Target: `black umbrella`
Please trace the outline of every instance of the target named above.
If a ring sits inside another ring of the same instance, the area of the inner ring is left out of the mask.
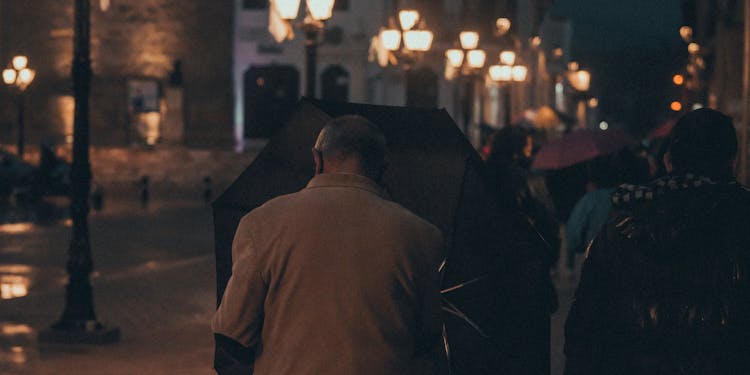
[[[314,173],[310,151],[318,133],[330,118],[348,114],[362,115],[381,127],[387,138],[389,167],[385,174],[383,184],[391,199],[436,225],[444,234],[446,241],[446,261],[442,270],[443,278],[446,344],[449,348],[453,372],[457,374],[497,374],[504,370],[517,374],[542,373],[549,368],[549,279],[542,242],[523,216],[500,208],[492,190],[485,182],[483,162],[445,110],[336,103],[303,99],[288,120],[250,166],[214,203],[217,270],[217,295],[220,300],[231,273],[231,243],[239,221],[246,213],[274,197],[302,189]]]

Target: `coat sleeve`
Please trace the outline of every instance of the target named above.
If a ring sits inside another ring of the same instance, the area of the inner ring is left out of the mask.
[[[609,294],[612,293],[608,276],[611,271],[606,261],[608,247],[612,241],[609,237],[610,228],[606,226],[592,242],[582,269],[580,282],[575,294],[575,298],[565,325],[565,345],[564,349],[566,357],[565,375],[577,375],[600,374],[605,373],[601,367],[603,359],[601,351],[605,344],[605,339],[611,334],[610,329]]]
[[[262,276],[257,251],[251,234],[252,228],[252,221],[249,216],[245,216],[237,227],[232,247],[232,274],[229,280],[220,304],[212,320],[211,325],[216,338],[216,369],[221,373],[220,366],[227,368],[244,368],[247,373],[252,373],[255,352],[261,342],[261,330],[264,316],[263,306],[267,290],[266,284]],[[238,373],[234,370],[226,373]]]

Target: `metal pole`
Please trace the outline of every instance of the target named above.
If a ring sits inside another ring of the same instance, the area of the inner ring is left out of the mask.
[[[24,154],[24,109],[24,92],[20,90],[18,97],[18,117],[19,129],[17,147],[17,154],[19,159],[23,160]]]
[[[96,321],[90,281],[90,277],[93,267],[90,245],[88,221],[88,202],[91,180],[91,170],[89,162],[89,101],[92,72],[90,54],[90,0],[75,0],[74,57],[72,71],[75,103],[74,124],[73,160],[71,170],[72,193],[71,198],[71,213],[73,224],[73,232],[68,254],[69,258],[67,263],[68,283],[66,287],[65,306],[61,319],[49,329],[40,333],[39,340],[51,342],[102,344],[119,340],[119,328],[105,328]]]
[[[503,123],[503,127],[510,126],[511,122],[511,96],[510,92],[511,88],[509,84],[505,84],[502,88],[503,90],[503,118],[504,116]]]
[[[316,70],[317,62],[318,30],[311,27],[305,31],[306,38],[305,42],[306,60],[306,96],[310,98],[315,98],[316,88],[316,78],[317,74]]]
[[[740,138],[739,143],[740,147],[739,158],[739,167],[738,180],[742,183],[748,185],[747,164],[748,138],[748,127],[750,124],[750,0],[744,0],[744,31],[743,66],[743,116],[739,134]]]
[[[474,83],[472,75],[465,75],[461,77],[464,81],[464,87],[462,99],[463,130],[464,134],[468,136],[472,118],[473,112],[473,108],[472,108],[474,93],[474,89],[473,85]]]

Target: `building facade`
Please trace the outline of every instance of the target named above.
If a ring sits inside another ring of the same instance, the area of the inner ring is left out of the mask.
[[[511,0],[503,1],[481,0],[401,0],[336,0],[332,17],[326,24],[322,43],[318,49],[316,97],[326,100],[339,100],[387,105],[403,105],[445,108],[475,143],[479,142],[477,131],[480,123],[495,127],[503,126],[504,111],[501,104],[501,89],[495,85],[484,85],[484,71],[477,72],[480,78],[470,90],[462,79],[448,80],[443,76],[446,68],[445,51],[458,45],[459,31],[472,30],[480,32],[480,47],[487,50],[487,65],[496,63],[500,49],[511,48],[518,50],[519,59],[531,67],[527,82],[511,86],[511,111],[518,114],[526,108],[548,104],[552,97],[552,79],[547,72],[544,50],[530,47],[530,37],[540,35],[542,22],[552,2],[548,0]],[[237,140],[268,136],[281,121],[268,108],[284,108],[303,94],[305,85],[304,34],[296,27],[294,40],[277,43],[268,31],[269,19],[268,1],[260,0],[235,0],[234,65],[234,135]],[[395,22],[398,12],[403,9],[419,10],[424,27],[434,33],[433,47],[406,66],[403,62],[383,68],[368,59],[371,40],[381,28]],[[496,19],[500,17],[510,18],[513,26],[506,37],[498,37],[494,31]],[[467,90],[473,94],[467,106]],[[298,20],[302,19],[304,12],[303,4]]]
[[[106,146],[167,143],[194,146],[216,146],[232,144],[232,65],[233,5],[230,0],[113,0],[108,11],[99,10],[97,1],[92,1],[91,22],[91,54],[94,74],[92,83],[90,123],[92,144]],[[74,1],[45,0],[25,1],[2,0],[0,4],[0,57],[7,66],[14,55],[24,55],[28,57],[30,67],[36,71],[36,78],[26,92],[26,144],[63,143],[72,141],[73,116],[72,77]],[[14,144],[17,133],[16,93],[11,90],[0,90],[0,144]]]

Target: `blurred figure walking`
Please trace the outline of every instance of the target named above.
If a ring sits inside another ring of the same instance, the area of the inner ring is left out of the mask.
[[[529,170],[533,147],[533,140],[530,132],[519,127],[508,126],[493,134],[486,162],[490,182],[497,192],[503,207],[511,212],[517,212],[525,217],[535,229],[546,245],[543,249],[524,249],[534,256],[538,256],[546,270],[550,269],[557,261],[560,242],[559,237],[559,224],[556,220],[550,208],[542,203],[544,198],[539,198],[533,194],[530,185],[530,178],[536,178],[539,186],[545,191],[543,178],[539,176],[530,177]],[[549,305],[550,314],[558,309],[557,294],[548,272],[544,282]]]

